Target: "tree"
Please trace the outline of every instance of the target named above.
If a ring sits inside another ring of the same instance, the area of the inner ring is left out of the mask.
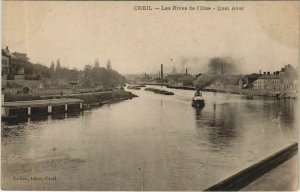
[[[55,65],[53,61],[52,60],[50,70],[53,71],[55,70]]]
[[[106,66],[107,68],[107,70],[111,71],[112,69],[112,67],[110,59],[109,59]]]
[[[56,65],[56,71],[60,70],[61,68],[60,60],[58,58]]]
[[[55,65],[53,61],[52,60],[50,68],[53,72],[55,69]]]
[[[125,78],[116,71],[115,71],[111,68],[111,64],[109,60],[106,67],[108,68],[100,67],[99,67],[96,59],[94,66],[90,65],[85,66],[83,71],[83,75],[81,79],[81,85],[85,87],[95,87],[102,86],[105,88],[113,88],[124,84],[125,80]]]
[[[100,68],[99,60],[97,59],[96,59],[94,64],[94,68]]]

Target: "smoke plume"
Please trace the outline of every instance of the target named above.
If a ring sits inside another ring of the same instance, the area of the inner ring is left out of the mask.
[[[209,73],[218,75],[229,74],[235,73],[237,71],[236,66],[233,59],[229,57],[222,58],[220,57],[215,57],[211,59],[210,60],[208,65],[209,69]]]
[[[208,71],[205,73],[199,76],[197,80],[197,88],[201,89],[209,85],[215,80],[223,75],[230,74],[237,72],[237,68],[235,63],[233,59],[229,57],[214,57],[209,60],[208,67]]]

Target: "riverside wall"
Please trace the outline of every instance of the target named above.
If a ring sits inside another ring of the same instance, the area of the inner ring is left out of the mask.
[[[220,182],[204,190],[207,191],[237,191],[248,185],[250,183],[257,179],[264,174],[283,163],[298,153],[298,143],[294,143],[290,145],[281,150],[274,154],[262,160],[243,170]]]

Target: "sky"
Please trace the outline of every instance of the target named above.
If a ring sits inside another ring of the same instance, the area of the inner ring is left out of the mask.
[[[242,73],[248,73],[261,71],[276,71],[288,63],[298,67],[299,59],[299,5],[298,1],[282,2],[278,1],[266,2],[123,2],[97,2],[93,1],[83,2],[74,1],[70,2],[66,1],[5,1],[1,3],[3,8],[2,21],[2,48],[9,47],[10,51],[27,53],[32,62],[50,66],[51,62],[59,59],[62,65],[69,68],[83,69],[86,64],[93,64],[97,58],[101,66],[105,66],[109,58],[113,68],[123,74],[148,73],[157,73],[160,68],[160,64],[164,64],[167,73],[175,65],[178,72],[188,67],[190,73],[196,74],[205,71],[209,60],[214,57],[231,57]],[[133,8],[140,5],[149,5],[153,7],[170,6],[208,6],[217,8],[217,6],[244,6],[244,11],[165,11],[161,10],[143,11],[137,11]]]

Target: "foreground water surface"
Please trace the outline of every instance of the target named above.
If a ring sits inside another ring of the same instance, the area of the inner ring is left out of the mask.
[[[57,117],[41,117],[37,120],[32,119],[28,122],[12,122],[2,123],[2,189],[46,190],[202,190],[222,180],[294,142],[298,140],[297,100],[283,100],[256,98],[249,98],[239,95],[204,92],[206,104],[202,110],[197,110],[191,107],[191,101],[194,91],[169,89],[176,94],[172,96],[159,95],[142,89],[131,91],[140,97],[107,105],[72,116],[63,114]]]

